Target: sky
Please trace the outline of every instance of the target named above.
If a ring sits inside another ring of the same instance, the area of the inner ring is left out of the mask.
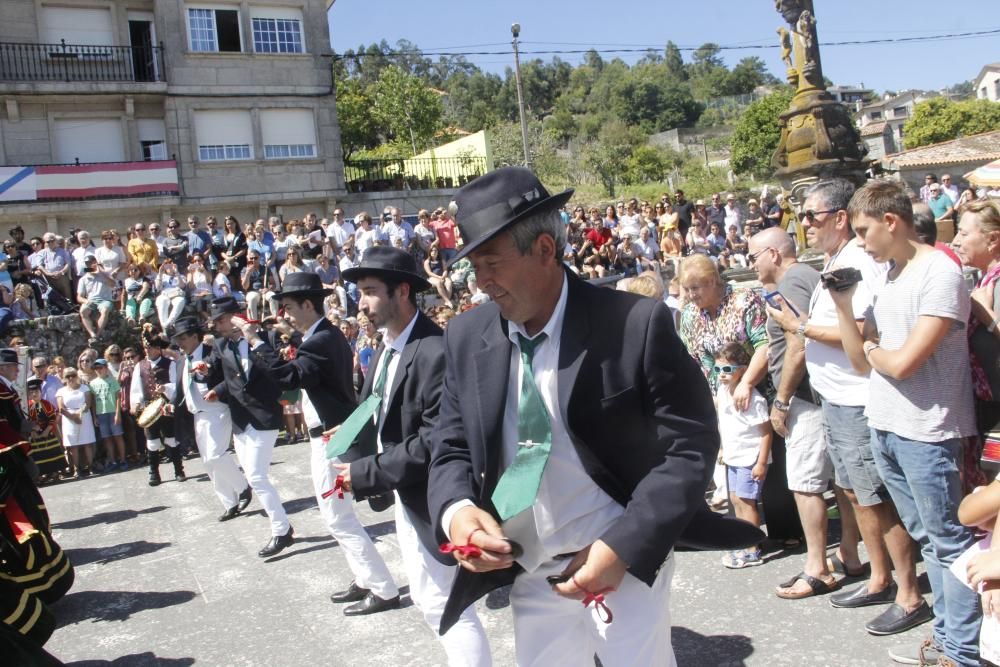
[[[477,51],[502,51],[500,55],[471,55],[466,57],[483,69],[501,74],[512,62],[510,25],[521,23],[521,51],[634,48],[662,48],[670,39],[680,46],[694,48],[709,41],[728,46],[777,45],[776,29],[784,23],[771,0],[618,0],[610,1],[586,0],[335,0],[328,14],[333,49],[340,52],[385,39],[391,44],[405,38],[424,50]],[[975,78],[984,64],[1000,61],[1000,34],[926,42],[820,47],[824,74],[837,85],[863,85],[878,92],[915,88],[933,90]],[[917,37],[1000,29],[1000,2],[996,0],[969,0],[947,4],[937,0],[814,0],[820,42]],[[771,72],[783,80],[785,68],[778,48],[724,51],[723,58],[729,66],[751,54],[763,58]],[[643,54],[601,53],[606,60],[617,57],[632,63]],[[559,55],[574,65],[580,62],[582,54]],[[548,61],[553,56],[524,54],[521,59],[538,57]],[[692,52],[684,51],[686,63]]]

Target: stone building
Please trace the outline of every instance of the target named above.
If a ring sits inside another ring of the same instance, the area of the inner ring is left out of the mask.
[[[973,82],[974,95],[978,99],[983,99],[995,102],[1000,102],[1000,62],[996,62],[985,65]]]
[[[308,211],[325,211],[346,192],[332,77],[326,0],[2,0],[0,10],[0,230],[17,221],[31,234],[81,227],[93,230],[196,214],[235,215],[241,222],[269,215],[299,217]]]

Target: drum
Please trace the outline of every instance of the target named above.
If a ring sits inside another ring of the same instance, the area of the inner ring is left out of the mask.
[[[145,429],[153,425],[162,415],[163,408],[167,403],[167,399],[161,396],[150,402],[140,413],[136,422],[139,427]]]

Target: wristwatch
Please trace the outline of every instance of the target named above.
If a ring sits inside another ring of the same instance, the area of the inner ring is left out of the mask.
[[[795,330],[795,334],[801,338],[805,339],[805,333],[807,326],[807,322],[801,322]]]
[[[773,402],[773,408],[786,413],[789,409],[789,404],[784,402],[779,399],[775,398]]]

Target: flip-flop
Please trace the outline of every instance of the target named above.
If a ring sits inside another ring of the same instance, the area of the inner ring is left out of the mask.
[[[776,591],[776,594],[779,598],[793,600],[819,595],[831,593],[839,588],[839,583],[835,580],[832,585],[824,581],[801,572],[787,582],[783,583]],[[788,591],[783,593],[782,589],[791,589],[798,580],[805,581],[809,586],[809,590],[804,592]]]
[[[843,574],[845,577],[856,578],[863,577],[866,573],[866,567],[864,563],[856,570],[850,571],[836,553],[827,557],[827,561],[828,569],[833,573]]]

